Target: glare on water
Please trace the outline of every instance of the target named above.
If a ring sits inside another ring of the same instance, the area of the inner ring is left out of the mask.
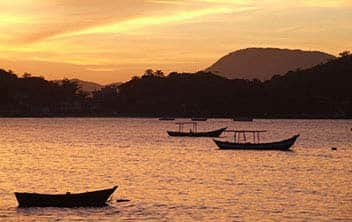
[[[0,119],[0,220],[101,220],[113,221],[120,220],[180,221],[227,221],[282,220],[352,220],[352,120],[256,120],[252,122],[235,122],[229,119],[212,119],[198,124],[199,130],[210,130],[226,126],[232,129],[268,130],[262,137],[262,141],[269,141],[285,139],[297,133],[301,135],[293,148],[293,152],[267,151],[220,151],[210,138],[176,138],[167,136],[166,131],[179,129],[173,123],[154,119],[102,118],[67,118],[37,119]],[[13,191],[54,193],[79,192],[112,187],[115,184],[119,186],[107,208],[98,208],[57,209],[53,208],[18,209]],[[232,140],[231,135],[225,134],[221,140]],[[117,202],[116,199],[128,199],[128,202]],[[337,147],[336,152],[330,147]]]

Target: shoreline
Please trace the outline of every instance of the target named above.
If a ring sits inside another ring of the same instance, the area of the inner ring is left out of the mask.
[[[24,118],[22,119],[29,118],[36,118],[40,119],[49,118],[47,119],[56,118],[63,118],[61,119],[69,118],[73,118],[71,119],[78,118],[120,118],[143,119],[157,119],[161,117],[162,116],[147,116],[125,115],[28,115],[8,116],[4,115],[6,116],[0,116],[0,119],[7,119]],[[287,116],[275,116],[265,117],[259,116],[257,117],[253,117],[253,120],[309,120],[352,120],[352,117],[330,117],[332,116],[324,117],[309,117]],[[229,116],[218,116],[214,117],[205,117],[208,119],[232,119],[235,117]],[[190,116],[169,116],[176,119],[189,119],[194,118]],[[233,121],[236,122],[242,122],[240,121]],[[159,120],[162,121],[164,120]]]

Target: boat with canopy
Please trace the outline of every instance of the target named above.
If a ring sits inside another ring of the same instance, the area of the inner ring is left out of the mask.
[[[227,127],[218,129],[211,131],[198,131],[198,127],[197,122],[179,122],[175,124],[178,125],[179,129],[178,131],[167,131],[167,132],[169,136],[178,137],[218,137],[227,129],[225,128]],[[190,125],[192,126],[189,131],[189,132],[184,131],[184,126],[186,125]]]
[[[260,140],[260,134],[266,132],[266,130],[226,130],[225,132],[235,133],[234,134],[234,142],[222,141],[217,140],[213,140],[217,146],[221,149],[226,150],[277,150],[288,151],[293,145],[299,136],[298,134],[293,136],[290,138],[283,140],[279,141],[269,142],[262,143]],[[252,134],[253,142],[247,142],[247,140],[248,134]]]

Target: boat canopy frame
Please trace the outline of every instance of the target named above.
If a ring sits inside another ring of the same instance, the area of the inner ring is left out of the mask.
[[[192,125],[192,128],[190,129],[192,133],[194,133],[198,132],[198,123],[196,122],[176,122],[178,123],[174,123],[179,126],[179,132],[183,132],[184,126],[185,125]]]
[[[244,143],[248,142],[247,141],[247,138],[246,133],[252,133],[253,135],[253,142],[256,143],[260,143],[260,134],[263,133],[268,132],[265,130],[226,130],[223,132],[234,133],[234,142],[239,144],[241,136],[242,135]]]

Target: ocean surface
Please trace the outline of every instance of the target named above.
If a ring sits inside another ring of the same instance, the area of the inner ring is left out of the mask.
[[[208,130],[226,126],[230,129],[268,130],[262,137],[262,141],[281,140],[297,134],[301,135],[293,147],[293,152],[271,151],[220,151],[210,138],[173,138],[168,136],[166,130],[178,130],[173,121],[160,121],[156,119],[110,118],[2,118],[0,122],[0,221],[181,221],[352,221],[352,120],[256,120],[252,122],[235,122],[229,119],[212,119],[198,124],[199,130]],[[39,208],[19,209],[14,195],[14,191],[51,193],[80,192],[113,187],[119,185],[107,207],[99,208],[81,208],[73,209]],[[233,136],[225,134],[221,140],[231,140]],[[120,199],[131,200],[127,202],[116,202]],[[336,151],[330,149],[336,147]]]

